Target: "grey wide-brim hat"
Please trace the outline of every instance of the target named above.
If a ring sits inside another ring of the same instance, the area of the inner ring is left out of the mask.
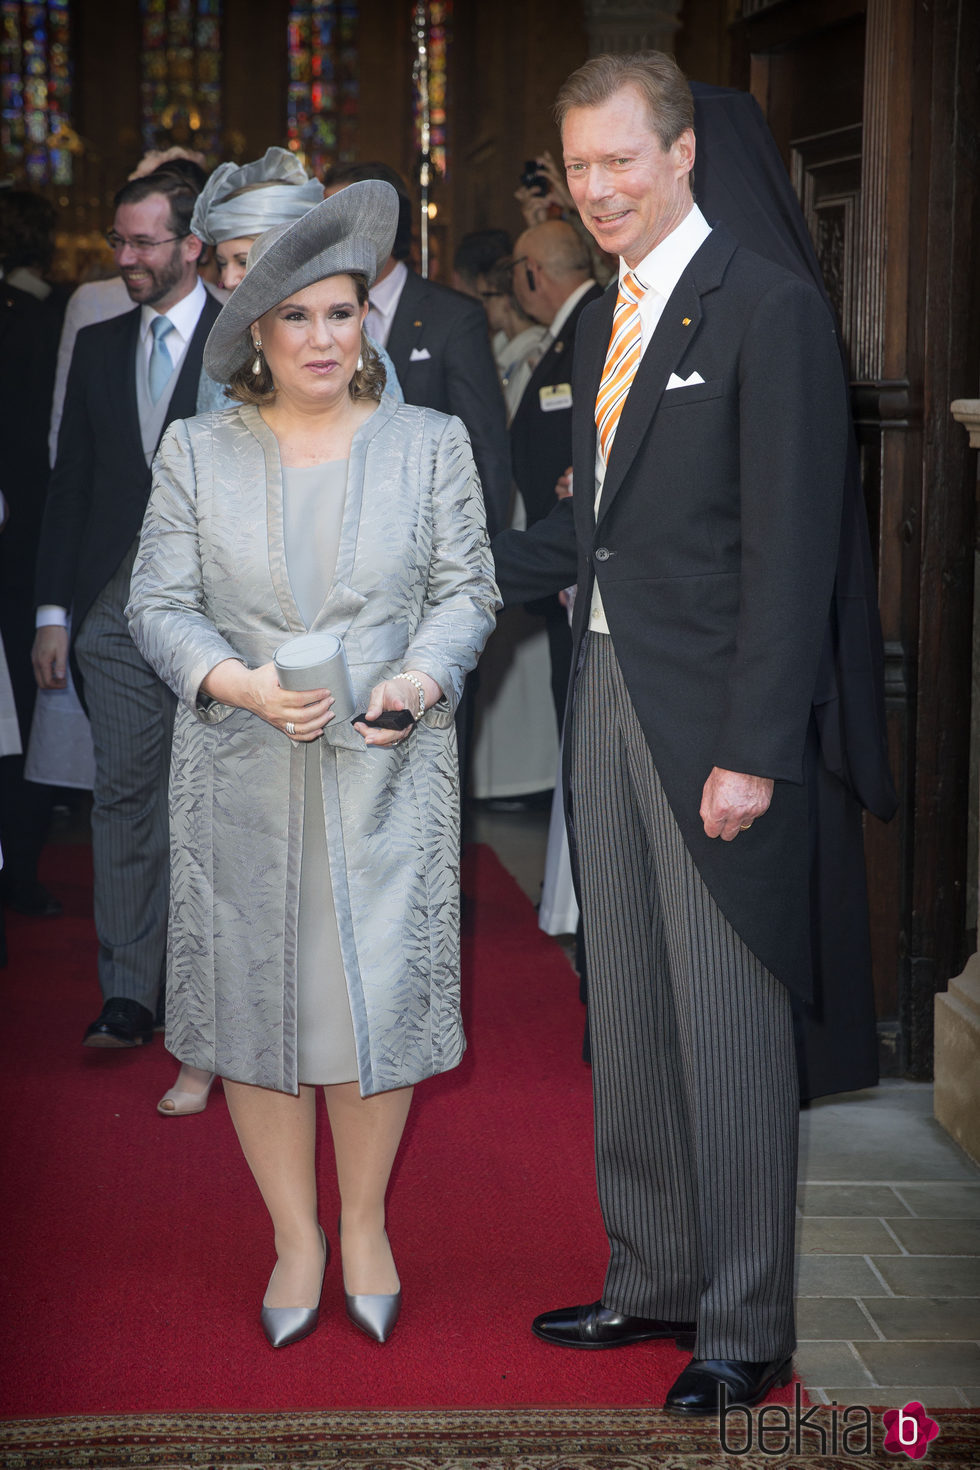
[[[252,243],[244,277],[222,309],[211,330],[204,351],[204,369],[214,381],[225,383],[255,354],[248,328],[264,314],[302,289],[330,276],[354,272],[362,273],[371,286],[391,253],[398,217],[398,194],[392,186],[381,180],[365,180],[350,185],[309,210],[293,223],[267,231]]]

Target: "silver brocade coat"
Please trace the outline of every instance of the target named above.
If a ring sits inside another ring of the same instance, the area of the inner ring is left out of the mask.
[[[145,659],[179,696],[170,781],[172,870],[168,971],[167,1046],[179,1059],[229,1078],[288,1092],[297,1091],[296,945],[306,745],[297,744],[252,713],[199,699],[201,681],[218,662],[233,656],[256,668],[287,638],[306,631],[291,592],[284,554],[282,480],[277,441],[254,407],[240,407],[171,424],[160,446],[127,609],[134,638]],[[458,1064],[465,1045],[459,1011],[459,791],[453,715],[464,684],[494,624],[496,597],[480,487],[465,430],[459,420],[385,398],[353,439],[339,552],[333,583],[312,628],[343,637],[359,710],[377,681],[409,667],[430,673],[446,695],[397,749],[368,748],[350,724],[328,724],[319,748],[332,885],[356,1039],[360,1088],[365,1095],[417,1082]]]

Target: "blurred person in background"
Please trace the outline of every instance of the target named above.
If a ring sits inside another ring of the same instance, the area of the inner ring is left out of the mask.
[[[24,779],[24,763],[37,692],[30,661],[33,638],[33,576],[48,480],[47,433],[65,294],[46,280],[53,256],[55,209],[45,198],[26,190],[5,188],[0,189],[0,399],[3,405],[2,451],[0,455],[0,488],[5,504],[0,541],[0,632],[5,646],[19,735],[18,750],[0,757],[0,832],[5,854],[0,890],[3,903],[28,915],[55,917],[61,913],[61,903],[38,881],[38,864],[49,823],[54,789]]]
[[[512,242],[508,231],[498,228],[488,228],[469,232],[462,237],[456,249],[453,260],[452,287],[461,293],[480,298],[480,277],[486,274],[497,261],[511,254]]]

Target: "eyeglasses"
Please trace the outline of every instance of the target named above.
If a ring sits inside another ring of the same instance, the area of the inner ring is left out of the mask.
[[[108,230],[104,236],[111,250],[116,253],[128,246],[135,254],[145,254],[166,243],[171,243],[189,236],[190,231],[186,231],[176,235],[159,240],[152,240],[141,237],[134,239],[129,239],[120,235],[114,230]]]

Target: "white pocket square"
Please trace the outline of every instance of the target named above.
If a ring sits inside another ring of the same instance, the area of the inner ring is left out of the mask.
[[[430,360],[430,352],[425,348],[412,348],[410,356],[411,362]]]
[[[671,389],[691,386],[702,383],[706,380],[695,370],[687,380],[680,378],[676,373],[671,374],[666,386],[668,390]]]

